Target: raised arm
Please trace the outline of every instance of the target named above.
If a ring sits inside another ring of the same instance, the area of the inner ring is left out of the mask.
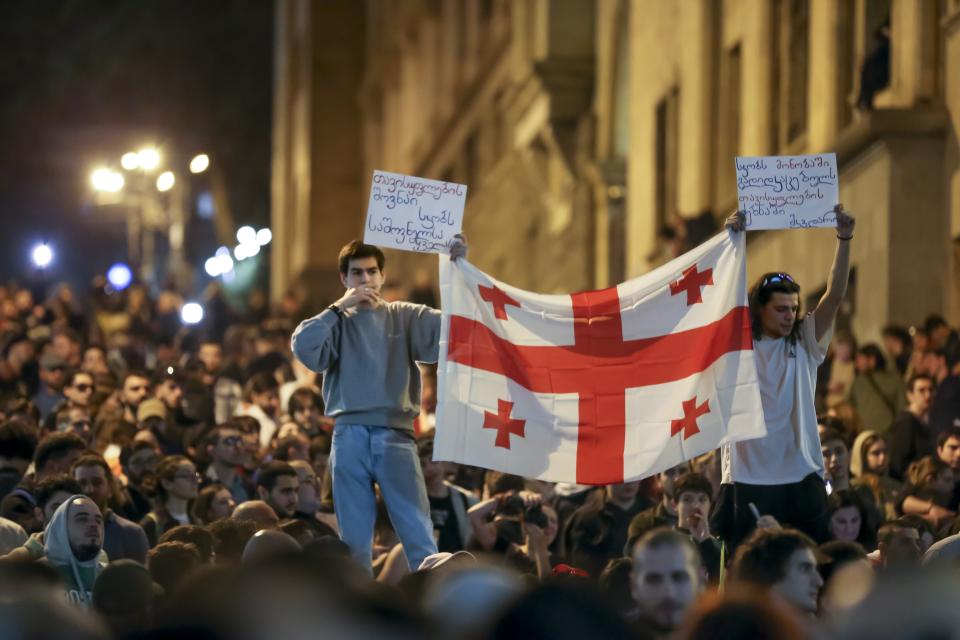
[[[842,205],[835,206],[836,220],[837,248],[827,283],[826,291],[813,312],[816,339],[819,341],[827,332],[833,323],[846,291],[849,276],[850,256],[850,246],[853,236],[855,224],[855,219],[843,211]]]

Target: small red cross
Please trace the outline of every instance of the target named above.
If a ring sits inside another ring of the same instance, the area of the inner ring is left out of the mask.
[[[507,320],[506,306],[514,306],[519,308],[522,306],[502,290],[496,287],[487,287],[480,285],[479,288],[480,295],[483,300],[493,305],[495,317],[500,320]]]
[[[697,418],[710,412],[708,401],[707,399],[699,406],[696,405],[696,395],[693,399],[687,400],[682,403],[682,407],[684,415],[682,419],[674,419],[671,423],[671,437],[672,437],[683,431],[683,441],[700,432],[700,430],[697,425]]]
[[[488,411],[485,412],[483,428],[497,430],[497,434],[495,442],[495,446],[510,450],[510,434],[525,438],[525,420],[511,419],[510,416],[514,404],[508,400],[498,399],[498,414],[494,414]]]
[[[697,265],[693,265],[682,272],[682,277],[677,281],[670,284],[671,295],[676,295],[683,291],[686,291],[687,297],[687,306],[702,302],[702,297],[701,288],[713,284],[711,267],[702,272],[698,272]]]

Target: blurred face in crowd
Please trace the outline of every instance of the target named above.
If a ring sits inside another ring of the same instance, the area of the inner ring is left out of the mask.
[[[33,343],[28,340],[21,340],[10,347],[7,358],[9,363],[19,372],[20,368],[35,357],[35,349]]]
[[[140,484],[148,475],[153,473],[160,461],[160,454],[155,448],[143,448],[133,453],[129,458],[126,466],[124,470],[128,479],[136,484]]]
[[[212,522],[228,518],[232,513],[237,504],[230,493],[227,489],[220,489],[215,495],[210,504],[208,516],[209,521]]]
[[[665,498],[673,494],[675,482],[678,477],[690,469],[685,465],[679,465],[673,468],[665,470],[658,475],[658,478],[661,490]]]
[[[772,292],[770,300],[761,308],[760,317],[762,330],[765,335],[772,338],[781,338],[790,335],[796,322],[799,309],[799,296],[795,293]]]
[[[944,462],[949,465],[951,469],[955,471],[960,470],[960,439],[953,436],[947,438],[943,444],[937,450],[938,457]]]
[[[184,462],[178,466],[173,475],[171,482],[164,481],[164,485],[170,495],[183,500],[191,500],[197,497],[200,479],[195,466],[190,462]]]
[[[180,407],[182,399],[182,387],[174,380],[167,379],[160,383],[156,388],[156,397],[161,400],[168,409],[176,409]]]
[[[89,347],[84,351],[81,363],[81,368],[93,374],[106,375],[110,373],[105,354],[103,350],[98,347]]]
[[[379,297],[385,280],[384,272],[380,270],[376,257],[372,257],[349,259],[347,275],[341,274],[341,281],[344,287],[348,289],[354,288],[369,289]],[[369,303],[363,302],[359,306],[369,306]]]
[[[785,576],[772,586],[775,591],[789,603],[806,613],[815,613],[817,609],[818,598],[823,582],[816,565],[816,560],[812,550],[808,548],[796,549],[788,560],[786,565]]]
[[[832,515],[829,521],[829,529],[833,539],[843,541],[855,542],[860,534],[861,522],[861,518],[859,510],[854,506],[847,506],[839,509]]]
[[[53,337],[52,343],[53,352],[62,359],[74,366],[80,365],[80,345],[65,334],[58,334]]]
[[[320,412],[317,406],[311,402],[300,401],[296,403],[291,416],[295,423],[308,433],[315,433],[319,422]]]
[[[74,407],[69,409],[65,417],[62,421],[58,421],[57,426],[58,431],[73,431],[91,445],[93,436],[92,425],[89,413],[85,408],[78,407]]]
[[[230,429],[222,429],[219,433],[216,443],[211,447],[210,452],[213,460],[222,464],[230,466],[236,466],[242,464],[244,459],[244,440],[243,435],[238,431]]]
[[[842,362],[849,362],[853,355],[853,344],[847,340],[836,340],[833,346],[835,359]]]
[[[258,487],[258,493],[261,499],[268,503],[274,510],[280,518],[288,518],[294,515],[298,506],[298,495],[299,481],[297,476],[283,475],[277,477],[273,489],[269,492],[263,487]]]
[[[822,452],[828,477],[834,484],[847,481],[849,477],[849,453],[845,444],[839,440],[828,440],[822,444]]]
[[[111,494],[111,486],[105,470],[99,464],[92,464],[90,465],[79,466],[74,469],[74,478],[79,482],[82,492],[93,501],[102,512],[107,508]]]
[[[74,556],[81,561],[91,560],[97,556],[102,548],[104,532],[104,526],[102,514],[95,504],[89,498],[76,498],[70,506],[67,513],[68,519],[67,527],[69,543]]]
[[[149,390],[149,381],[145,378],[138,376],[128,376],[124,382],[121,392],[121,398],[124,405],[132,409],[136,409],[143,400],[148,396]]]
[[[222,349],[220,345],[216,343],[205,343],[200,346],[198,353],[198,358],[203,365],[206,372],[212,374],[219,373],[222,367]]]
[[[627,505],[633,502],[637,495],[640,487],[640,481],[608,485],[607,489],[610,499],[614,504]]]
[[[867,470],[880,475],[887,473],[889,467],[888,448],[887,443],[882,439],[876,439],[867,449],[865,455],[865,462]]]
[[[266,413],[270,418],[275,417],[279,414],[280,404],[279,395],[277,389],[269,389],[260,393],[251,393],[251,401]]]
[[[58,392],[64,388],[66,372],[63,366],[58,366],[51,369],[41,367],[39,374],[42,381],[51,389]]]
[[[875,357],[862,353],[858,353],[855,358],[855,368],[859,373],[873,372],[876,368],[876,361]]]
[[[84,372],[74,375],[71,383],[64,387],[63,393],[70,404],[81,407],[88,407],[94,390],[94,382],[93,377],[89,374]]]
[[[688,609],[702,589],[702,582],[697,565],[689,549],[683,546],[674,544],[662,544],[655,547],[639,546],[635,552],[631,580],[631,593],[644,619],[654,622],[663,629],[673,629],[679,625]]]
[[[295,461],[290,463],[297,472],[299,484],[297,494],[297,510],[303,513],[312,515],[316,513],[319,508],[319,481],[316,473],[308,463],[301,461]]]
[[[932,380],[924,378],[919,378],[914,381],[912,389],[907,391],[907,399],[910,411],[917,416],[926,416],[929,410],[934,391],[934,386]]]
[[[708,519],[710,511],[711,497],[704,493],[697,491],[684,491],[681,495],[677,497],[676,503],[678,519],[678,525],[690,531],[694,531],[697,523]]]
[[[918,530],[911,527],[897,527],[893,531],[888,542],[880,541],[879,547],[884,567],[912,566],[917,563],[921,554]]]
[[[946,376],[947,372],[946,360],[944,356],[934,351],[929,351],[924,354],[923,361],[924,373],[931,375],[934,379],[939,380]]]

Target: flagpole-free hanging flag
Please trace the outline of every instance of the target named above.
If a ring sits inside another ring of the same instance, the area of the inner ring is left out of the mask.
[[[617,483],[646,477],[727,443],[766,435],[754,362],[745,278],[745,235],[725,232],[648,274],[608,289],[567,295],[544,295],[526,292],[494,280],[464,260],[452,262],[444,255],[439,256],[443,319],[440,352],[435,460],[448,460],[544,480],[593,484]]]

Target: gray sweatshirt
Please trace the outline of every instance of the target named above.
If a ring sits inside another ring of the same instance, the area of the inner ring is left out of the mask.
[[[342,320],[334,311],[327,309],[315,317],[302,321],[292,335],[292,348],[296,357],[310,369],[323,374],[322,393],[327,415],[334,417],[337,424],[359,424],[411,430],[413,421],[420,411],[420,374],[415,362],[435,363],[438,359],[441,313],[426,306],[403,302],[382,303],[374,309],[353,308],[344,312]]]

